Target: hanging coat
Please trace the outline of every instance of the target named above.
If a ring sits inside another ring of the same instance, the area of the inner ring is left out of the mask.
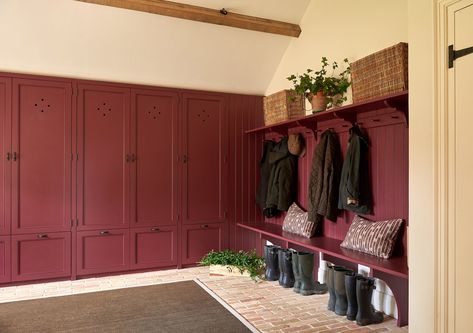
[[[272,151],[276,143],[271,140],[265,140],[263,143],[263,153],[260,162],[260,180],[258,188],[256,195],[256,202],[263,211],[266,207],[266,200],[268,191],[268,187],[271,169],[271,165],[269,161],[270,152]]]
[[[317,224],[322,222],[324,216],[332,221],[336,221],[338,213],[337,204],[341,165],[341,151],[337,136],[330,129],[322,133],[320,141],[314,150],[308,192],[308,220]]]
[[[350,129],[350,135],[346,157],[343,164],[339,194],[338,208],[352,211],[361,214],[367,214],[371,213],[371,190],[369,174],[368,152],[369,146],[366,137],[365,139],[357,125]]]

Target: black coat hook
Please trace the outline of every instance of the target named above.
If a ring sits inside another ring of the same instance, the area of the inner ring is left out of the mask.
[[[221,14],[223,15],[227,15],[228,13],[228,11],[224,8],[223,7],[220,11]]]

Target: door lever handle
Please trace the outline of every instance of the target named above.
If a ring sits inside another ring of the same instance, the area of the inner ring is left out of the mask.
[[[43,239],[48,238],[48,235],[46,234],[38,234],[37,237],[39,239]]]
[[[101,231],[100,234],[103,235],[108,235],[109,233],[109,231]]]
[[[150,229],[152,230],[151,231],[157,232],[160,231],[160,228],[154,227]]]

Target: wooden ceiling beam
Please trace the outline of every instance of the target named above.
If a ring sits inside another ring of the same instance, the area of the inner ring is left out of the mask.
[[[196,21],[239,28],[294,37],[300,37],[301,29],[298,25],[279,21],[228,12],[226,15],[221,13],[220,10],[216,10],[204,7],[185,4],[162,0],[76,0],[83,2],[145,12],[161,15]]]

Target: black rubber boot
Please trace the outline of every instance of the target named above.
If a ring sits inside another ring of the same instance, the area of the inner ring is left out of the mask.
[[[331,311],[335,311],[336,296],[334,286],[334,270],[337,269],[344,269],[344,267],[342,266],[328,265],[327,268],[328,268],[327,279],[327,284],[329,295],[329,299],[327,309]]]
[[[345,285],[348,305],[347,312],[347,319],[352,321],[356,320],[358,309],[357,297],[356,290],[356,281],[357,277],[363,277],[355,272],[347,272],[345,275]]]
[[[295,250],[291,250],[292,254],[292,267],[295,281],[294,284],[293,291],[297,293],[300,293],[300,287],[301,283],[300,274],[300,267],[298,257],[298,252]]]
[[[361,326],[373,324],[377,324],[382,322],[384,317],[382,312],[375,311],[371,303],[373,290],[375,289],[374,283],[374,279],[362,277],[358,277],[356,280],[356,292],[357,298],[358,310],[356,318],[356,323]]]
[[[310,253],[298,252],[298,258],[300,270],[300,277],[301,281],[300,290],[300,294],[306,296],[316,294],[322,294],[327,292],[327,288],[326,284],[322,284],[315,282],[313,278],[314,258],[314,254]]]
[[[287,249],[278,249],[278,253],[280,272],[279,284],[285,288],[291,288],[294,286],[295,280],[293,272],[292,263],[292,252]]]
[[[275,281],[279,279],[280,273],[278,263],[278,252],[279,246],[269,245],[265,245],[264,248],[264,252],[266,267],[265,276],[266,280],[271,281]]]
[[[342,316],[346,316],[347,312],[348,305],[345,284],[345,274],[352,272],[352,271],[345,268],[334,268],[334,289],[336,298],[335,305],[335,314]]]

